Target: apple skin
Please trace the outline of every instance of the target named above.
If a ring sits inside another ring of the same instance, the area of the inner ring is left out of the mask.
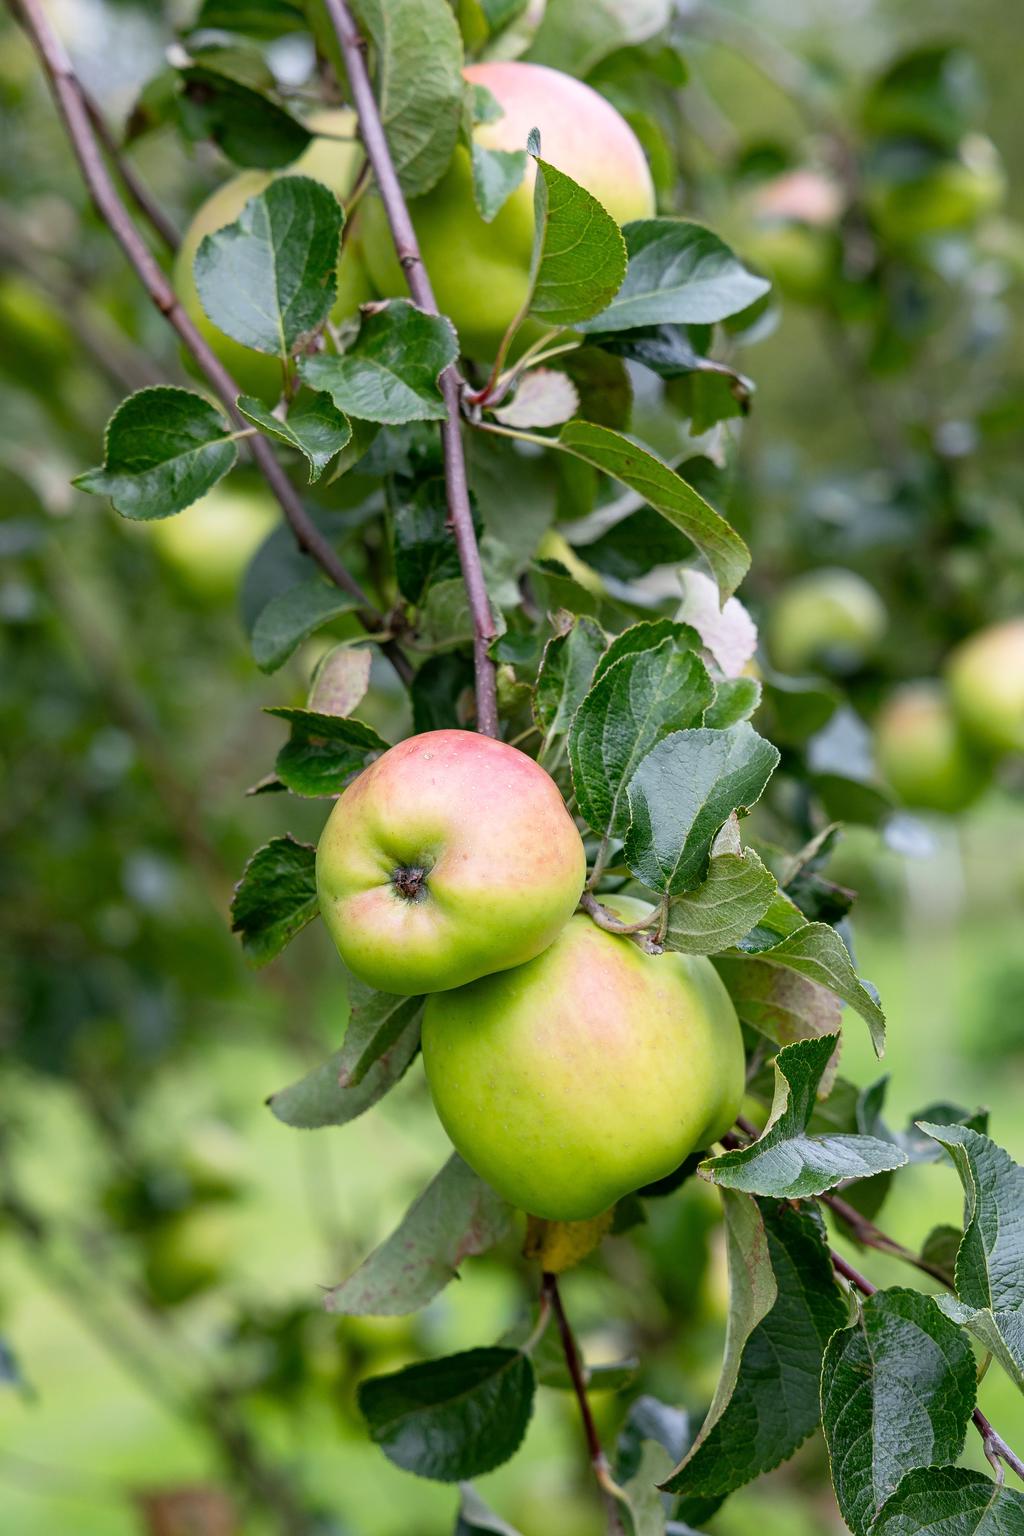
[[[909,808],[955,815],[977,800],[990,780],[989,768],[964,739],[944,691],[932,683],[909,684],[894,694],[884,707],[876,723],[876,756],[881,772],[902,803]]]
[[[946,671],[954,708],[964,729],[979,746],[996,755],[1024,753],[1024,616],[982,629],[960,644],[948,659]]]
[[[777,597],[769,617],[768,640],[772,659],[783,672],[797,674],[808,669],[820,668],[840,674],[855,671],[873,651],[887,628],[886,610],[874,588],[855,572],[840,568],[822,568],[793,579]]]
[[[489,360],[527,297],[534,228],[533,193],[536,167],[530,159],[524,179],[489,224],[482,219],[474,203],[471,160],[466,146],[459,144],[446,174],[428,194],[411,202],[410,211],[439,308],[454,322],[463,351]],[[463,70],[468,81],[488,88],[505,112],[502,118],[474,127],[474,140],[487,149],[524,150],[531,128],[540,129],[542,157],[586,188],[620,224],[655,214],[655,190],[642,147],[628,124],[608,101],[581,81],[548,67],[530,63],[497,61],[474,64]],[[363,247],[371,279],[381,295],[400,296],[409,293],[379,198],[370,195],[359,212]]]
[[[282,391],[282,371],[279,359],[251,350],[219,330],[205,315],[192,273],[196,254],[203,237],[235,221],[249,199],[265,190],[275,176],[303,175],[325,183],[342,201],[350,194],[364,157],[355,137],[355,115],[348,109],[331,109],[310,116],[309,127],[335,136],[348,135],[352,142],[339,143],[336,138],[315,138],[296,162],[277,173],[254,169],[240,172],[213,191],[196,212],[185,233],[176,256],[172,275],[175,291],[199,331],[244,392],[274,403]],[[360,304],[374,297],[364,265],[356,230],[346,237],[339,266],[337,298],[331,316],[337,322],[354,313]]]
[[[365,983],[390,993],[420,994],[459,986],[532,959],[553,942],[577,906],[587,870],[582,840],[553,780],[533,760],[515,748],[474,732],[446,729],[414,736],[387,751],[343,791],[325,827],[317,851],[317,884],[321,914],[345,965]],[[405,895],[399,889],[403,871],[412,878]]]
[[[463,1158],[508,1201],[534,1215],[553,1220],[580,1221],[599,1215],[625,1194],[670,1173],[692,1151],[716,1141],[733,1123],[744,1093],[744,1053],[738,1018],[722,981],[706,957],[669,953],[651,957],[629,940],[603,931],[587,916],[577,914],[547,951],[530,963],[428,999],[422,1034],[423,1059],[435,1107],[448,1135]],[[642,917],[649,907],[628,897],[602,897],[602,902],[628,922]]]

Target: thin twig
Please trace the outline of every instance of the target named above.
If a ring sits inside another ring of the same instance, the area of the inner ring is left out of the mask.
[[[94,130],[132,201],[170,252],[175,254],[180,244],[180,236],[173,223],[151,196],[125,156],[95,99],[81,86],[82,97]]]
[[[615,1487],[590,1406],[579,1351],[561,1299],[557,1277],[554,1273],[544,1272],[542,1279],[542,1299],[547,1298],[556,1319],[567,1369],[578,1404],[588,1453],[595,1478],[606,1502],[609,1536],[623,1536],[623,1527],[618,1508],[619,1491]]]
[[[246,429],[249,425],[235,407],[239,387],[217,358],[177,298],[171,284],[146,245],[117,192],[104,161],[82,89],[61,42],[53,30],[39,0],[8,0],[9,7],[21,20],[41,61],[88,190],[99,212],[114,235],[150,297],[190,351],[236,426]],[[331,545],[316,526],[266,439],[257,436],[249,443],[253,458],[276,498],[300,548],[312,558],[337,586],[351,594],[359,604],[358,617],[371,634],[381,628],[381,617]],[[412,678],[411,664],[393,641],[381,646],[404,682]]]
[[[485,735],[499,735],[495,667],[488,649],[497,632],[487,592],[472,517],[461,432],[461,382],[454,364],[444,370],[440,382],[447,413],[442,430],[448,510],[473,621],[477,726]],[[406,201],[393,163],[367,67],[365,47],[346,0],[324,0],[342,51],[362,137],[397,253],[415,303],[427,313],[435,315],[439,312]]]
[[[950,1276],[938,1266],[932,1264],[882,1231],[854,1207],[837,1195],[826,1193],[818,1196],[819,1201],[830,1209],[849,1229],[855,1240],[863,1246],[873,1248],[897,1258],[916,1268],[947,1287],[951,1285]]]

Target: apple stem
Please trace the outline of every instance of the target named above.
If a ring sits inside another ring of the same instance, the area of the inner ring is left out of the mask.
[[[577,1344],[562,1302],[556,1274],[546,1271],[542,1277],[542,1304],[546,1297],[556,1319],[567,1369],[579,1407],[588,1454],[596,1481],[605,1497],[607,1507],[609,1536],[624,1536],[618,1505],[623,1496],[612,1478],[610,1468],[604,1452],[589,1403],[583,1369]]]
[[[440,383],[447,413],[441,427],[449,520],[454,536],[473,623],[477,729],[492,737],[500,736],[496,687],[496,668],[488,650],[497,630],[488,596],[473,522],[461,430],[462,382],[454,364],[442,371]],[[325,7],[342,50],[361,135],[393,239],[394,246],[415,304],[429,315],[440,314],[383,127],[366,60],[366,46],[358,30],[346,0],[325,0]]]
[[[115,186],[103,156],[94,116],[80,81],[39,0],[8,0],[9,7],[26,32],[43,68],[84,181],[97,210],[115,238],[151,300],[193,356],[237,430],[248,430],[250,426],[234,405],[241,389],[213,352],[177,298],[172,285],[142,237]],[[300,549],[310,556],[336,585],[351,594],[360,605],[356,616],[372,636],[383,627],[383,618],[311,518],[267,440],[258,434],[249,441],[249,451],[278,503]],[[406,656],[393,640],[381,646],[402,681],[410,682],[414,672]],[[152,218],[153,208],[147,203],[146,216]]]
[[[586,890],[580,898],[579,908],[590,916],[597,926],[603,930],[617,936],[630,938],[647,953],[660,955],[663,951],[663,944],[650,931],[660,920],[663,904],[641,920],[630,924],[624,923]]]

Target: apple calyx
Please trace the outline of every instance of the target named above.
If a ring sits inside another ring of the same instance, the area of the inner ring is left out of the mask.
[[[427,869],[421,866],[400,866],[393,870],[390,877],[393,886],[398,896],[411,903],[419,902],[427,897]]]

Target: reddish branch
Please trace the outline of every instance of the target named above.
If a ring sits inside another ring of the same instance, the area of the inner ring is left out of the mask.
[[[8,0],[22,22],[41,61],[87,187],[99,213],[116,238],[155,306],[161,311],[199,365],[233,422],[243,431],[250,427],[234,405],[240,391],[177,299],[172,286],[142,238],[115,187],[104,160],[87,101],[62,44],[51,27],[40,0]],[[266,439],[254,435],[249,441],[253,458],[276,498],[299,545],[338,586],[359,602],[358,617],[370,633],[381,630],[384,622],[365,593],[313,521]],[[413,674],[408,660],[392,641],[382,647],[403,680],[408,681]]]
[[[448,414],[442,428],[449,519],[453,530],[473,622],[475,685],[478,729],[491,736],[499,736],[494,663],[488,649],[497,632],[487,593],[472,518],[460,424],[461,383],[454,364],[441,374],[441,387]],[[365,47],[346,0],[324,0],[342,51],[363,141],[399,259],[415,304],[432,316],[439,313],[428,274],[423,263],[415,231],[390,152],[367,67]]]
[[[80,84],[80,93],[95,132],[131,199],[171,253],[175,253],[180,243],[178,233],[174,225],[151,196],[122,152],[98,105]]]

